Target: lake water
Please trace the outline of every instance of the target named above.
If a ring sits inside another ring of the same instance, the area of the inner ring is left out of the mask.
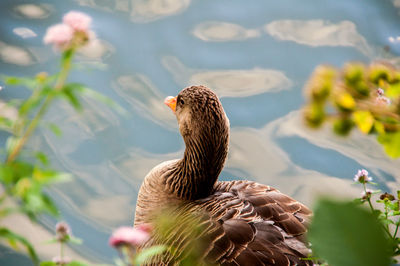
[[[85,112],[77,115],[67,104],[59,103],[49,111],[46,120],[57,123],[65,133],[59,138],[43,128],[30,140],[29,147],[42,149],[50,155],[55,168],[73,173],[73,182],[53,186],[49,192],[62,211],[62,218],[70,224],[75,235],[83,239],[85,245],[66,251],[72,257],[81,257],[93,263],[111,263],[117,255],[107,242],[111,231],[120,225],[132,225],[137,193],[143,178],[150,169],[162,161],[181,157],[184,147],[174,116],[163,103],[164,96],[177,94],[185,85],[204,84],[215,90],[220,97],[231,124],[231,137],[229,158],[220,180],[247,179],[271,185],[309,205],[320,195],[325,194],[347,197],[360,196],[360,188],[353,184],[352,178],[358,169],[366,168],[382,190],[393,192],[400,187],[400,160],[389,160],[373,137],[367,137],[355,132],[348,138],[334,137],[329,127],[316,131],[307,130],[302,124],[301,109],[304,103],[302,88],[315,67],[323,63],[341,66],[348,61],[369,62],[383,57],[399,65],[400,41],[395,38],[400,35],[400,1],[344,0],[331,1],[291,0],[282,1],[182,0],[98,0],[32,1],[1,0],[0,5],[0,73],[8,75],[33,75],[42,71],[53,73],[57,70],[59,54],[43,44],[42,39],[48,26],[60,22],[63,14],[71,10],[83,11],[93,17],[93,28],[100,40],[76,58],[82,67],[72,72],[69,80],[81,82],[113,99],[126,109],[127,114],[121,115],[108,107],[89,99],[84,98]],[[50,258],[49,249],[43,242],[53,231],[56,220],[43,216],[40,228],[25,227],[26,221],[20,217],[8,222],[22,233],[28,234],[44,256]],[[3,86],[0,92],[1,100],[28,96],[26,89]],[[0,249],[0,265],[19,265],[24,260],[8,250]],[[3,144],[6,136],[3,132],[0,136]]]

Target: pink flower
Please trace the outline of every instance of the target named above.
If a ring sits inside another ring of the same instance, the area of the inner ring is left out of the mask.
[[[366,189],[366,191],[364,191],[361,193],[363,201],[364,200],[366,200],[371,197],[372,193],[374,193],[374,191],[370,189]]]
[[[56,225],[56,236],[57,240],[62,242],[67,240],[71,233],[71,230],[69,226],[66,222],[58,222]]]
[[[391,104],[391,100],[388,98],[384,96],[378,96],[375,101],[377,103],[375,104],[384,105],[389,105]]]
[[[75,11],[70,11],[70,12],[63,16],[63,23],[69,26],[75,30],[84,32],[88,33],[91,22],[91,18],[87,15],[81,12]]]
[[[69,26],[64,24],[58,24],[48,28],[46,34],[44,38],[44,43],[47,44],[52,44],[56,46],[57,48],[61,49],[65,46],[73,39],[74,33],[73,29]]]
[[[109,244],[114,247],[118,247],[122,245],[125,245],[138,246],[142,244],[148,240],[150,236],[149,232],[146,231],[140,228],[126,227],[121,227],[116,230],[113,233],[109,240]]]
[[[363,183],[367,183],[372,181],[372,177],[370,177],[368,171],[364,169],[360,170],[359,169],[357,173],[354,177],[354,181],[356,182]]]

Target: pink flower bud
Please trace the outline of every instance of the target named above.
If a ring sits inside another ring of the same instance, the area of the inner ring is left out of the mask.
[[[63,23],[69,26],[73,29],[77,31],[80,31],[88,33],[90,26],[91,22],[91,18],[87,15],[81,12],[75,11],[69,11],[63,18]]]
[[[67,240],[67,239],[70,235],[71,234],[71,230],[69,226],[66,222],[60,222],[56,224],[56,236],[57,240],[62,242]]]
[[[44,43],[47,44],[52,44],[56,46],[57,48],[61,49],[67,45],[72,39],[74,35],[74,31],[73,30],[70,26],[63,24],[59,24],[49,27],[44,38]]]
[[[113,233],[109,240],[109,244],[114,247],[118,247],[122,245],[128,245],[136,247],[144,243],[149,239],[150,235],[149,233],[143,230],[138,228],[128,227],[121,227],[116,230]]]

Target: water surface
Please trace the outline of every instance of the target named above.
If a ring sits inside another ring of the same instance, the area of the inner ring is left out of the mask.
[[[72,173],[75,177],[72,182],[55,186],[49,191],[62,211],[62,218],[72,225],[73,233],[84,240],[84,245],[69,252],[95,263],[111,263],[117,254],[106,244],[111,231],[118,226],[132,224],[137,193],[143,178],[150,169],[162,161],[180,157],[184,148],[174,116],[162,103],[166,95],[176,95],[185,85],[206,84],[220,96],[232,127],[229,158],[221,176],[222,180],[247,179],[269,184],[305,203],[311,205],[316,196],[327,193],[342,197],[359,196],[360,188],[352,184],[352,178],[358,168],[366,168],[385,191],[394,192],[400,185],[400,162],[388,159],[374,139],[355,132],[347,139],[334,137],[329,128],[314,132],[304,128],[301,122],[301,108],[304,103],[302,89],[309,75],[318,64],[326,63],[338,66],[353,60],[364,62],[384,58],[399,63],[400,43],[395,39],[400,33],[400,1],[345,0],[329,1],[293,0],[275,1],[189,0],[110,0],[26,1],[2,0],[0,4],[0,73],[8,75],[33,75],[42,71],[53,73],[57,70],[59,54],[43,44],[42,39],[47,27],[61,21],[62,15],[71,10],[83,11],[93,17],[93,27],[100,40],[78,57],[77,61],[90,70],[74,70],[69,79],[81,82],[112,98],[128,111],[128,115],[121,115],[108,107],[84,98],[85,112],[77,115],[67,104],[61,103],[50,110],[45,119],[59,124],[64,133],[61,139],[45,129],[40,130],[29,143],[31,147],[43,149],[49,154],[55,167]],[[22,88],[5,87],[0,93],[1,99],[24,98],[29,94]],[[17,265],[20,258],[4,251],[0,256],[1,265]],[[41,227],[50,233],[56,221],[44,216]],[[45,257],[52,255],[42,243],[39,234],[33,236]],[[7,135],[0,134],[2,143]]]

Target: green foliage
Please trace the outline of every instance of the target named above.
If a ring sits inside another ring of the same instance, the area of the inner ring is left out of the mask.
[[[49,123],[48,125],[49,129],[53,132],[54,136],[55,134],[57,137],[61,137],[62,135],[62,131],[57,125],[53,123]]]
[[[346,116],[344,116],[334,120],[333,125],[333,129],[336,134],[344,136],[348,135],[354,126],[354,121],[350,119]]]
[[[356,125],[358,126],[359,130],[365,134],[367,134],[370,132],[373,127],[374,123],[374,118],[370,111],[358,110],[360,111],[355,111],[353,114],[353,119]]]
[[[53,216],[58,216],[59,212],[53,201],[45,192],[46,187],[57,182],[64,182],[71,179],[71,175],[57,171],[50,166],[50,162],[46,155],[41,151],[27,149],[26,144],[36,129],[44,124],[57,136],[62,136],[62,131],[55,123],[43,123],[43,118],[49,107],[53,104],[55,99],[64,99],[77,111],[82,111],[84,107],[81,102],[81,96],[94,98],[120,111],[122,109],[110,99],[77,83],[67,83],[67,78],[71,68],[72,60],[77,49],[89,40],[87,35],[83,36],[81,32],[75,32],[74,41],[67,47],[63,47],[62,51],[60,71],[52,75],[42,72],[33,77],[17,77],[1,76],[7,86],[21,86],[27,88],[31,91],[31,95],[25,100],[12,100],[5,104],[5,108],[13,108],[14,117],[4,114],[7,112],[0,113],[0,130],[6,131],[10,134],[3,149],[0,149],[6,156],[4,161],[0,163],[0,184],[5,188],[0,197],[0,219],[14,212],[23,213],[34,222],[42,214],[49,214]],[[38,259],[31,244],[21,236],[15,234],[6,228],[0,228],[0,237],[8,239],[11,246],[17,242],[25,246],[34,261],[38,263]],[[19,205],[15,208],[7,206],[4,199],[10,199]],[[69,236],[65,242],[80,243],[79,239]],[[72,262],[67,265],[84,265],[77,262]],[[51,262],[47,262],[42,265],[55,265]]]
[[[396,132],[394,133],[390,132],[378,135],[378,139],[377,137],[378,142],[382,144],[384,148],[386,153],[390,156],[394,158],[396,158],[400,157],[400,132]]]
[[[55,171],[49,168],[44,168],[39,165],[34,165],[30,163],[21,161],[16,161],[6,164],[0,163],[0,181],[4,186],[8,195],[12,195],[17,200],[20,205],[19,211],[25,214],[34,221],[40,213],[46,213],[57,216],[58,215],[58,211],[55,205],[49,196],[45,194],[43,190],[44,186],[57,182],[64,182],[70,180],[70,175],[65,173]],[[42,153],[37,153],[42,164],[47,164],[47,157]]]
[[[19,235],[4,227],[0,227],[0,239],[2,238],[8,241],[11,247],[17,248],[17,243],[18,243],[24,246],[35,265],[39,263],[39,259],[32,245],[23,237]]]
[[[329,265],[348,266],[362,265],[363,266],[390,265],[391,250],[391,243],[386,236],[382,226],[375,216],[363,208],[353,203],[347,202],[340,202],[324,199],[319,201],[315,209],[314,216],[309,232],[309,240],[311,241],[313,250],[317,256],[326,259]]]
[[[313,220],[309,230],[309,240],[311,241],[314,254],[326,261],[330,265],[388,265],[397,262],[395,258],[400,254],[400,239],[397,235],[400,224],[400,214],[399,203],[400,191],[397,191],[397,197],[388,193],[382,193],[378,190],[374,191],[367,189],[367,185],[377,185],[372,182],[372,177],[368,176],[368,171],[363,169],[358,171],[354,178],[357,183],[363,185],[363,196],[354,200],[353,202],[342,202],[326,199],[319,200],[316,207]],[[372,197],[380,194],[379,199],[375,202],[381,206],[377,209],[372,202]],[[366,210],[361,205],[367,203],[370,210]]]
[[[156,255],[161,254],[166,251],[166,247],[162,245],[156,245],[149,248],[143,250],[136,255],[134,259],[134,263],[139,266],[145,264],[143,263],[149,260],[149,258],[150,258]]]
[[[339,135],[348,135],[355,126],[364,134],[376,134],[379,143],[383,146],[386,153],[392,158],[396,158],[400,157],[400,106],[400,71],[388,64],[380,62],[366,66],[360,63],[350,63],[346,65],[341,69],[337,69],[329,66],[320,66],[316,68],[305,88],[306,93],[309,103],[304,109],[304,118],[308,126],[313,128],[317,128],[327,121],[331,121],[333,125],[333,131]]]

